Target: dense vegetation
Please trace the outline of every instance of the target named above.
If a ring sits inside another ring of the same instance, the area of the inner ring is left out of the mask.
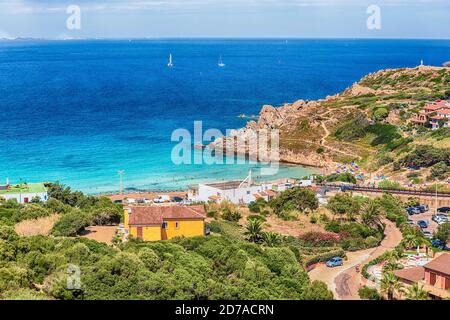
[[[56,184],[50,187],[50,200],[46,203],[20,205],[12,201],[5,202],[0,207],[1,216],[0,229],[0,298],[5,299],[309,299],[333,299],[332,294],[323,283],[310,281],[304,269],[299,247],[283,240],[277,233],[258,233],[258,224],[245,232],[233,221],[238,213],[230,206],[219,215],[221,222],[211,228],[214,234],[208,237],[183,238],[159,242],[145,242],[135,240],[110,246],[75,236],[88,224],[106,224],[120,221],[121,207],[106,199],[88,197],[78,192],[72,192],[69,188]],[[61,217],[52,230],[52,236],[19,237],[12,228],[16,222],[45,216],[56,213]]]

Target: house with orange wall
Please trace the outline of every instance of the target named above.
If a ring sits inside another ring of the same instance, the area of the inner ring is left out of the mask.
[[[125,209],[124,218],[124,227],[128,232],[129,236],[147,241],[153,241],[166,240],[178,237],[188,237],[203,236],[205,233],[205,223],[206,213],[203,206],[183,206],[176,205],[172,206],[136,206]]]

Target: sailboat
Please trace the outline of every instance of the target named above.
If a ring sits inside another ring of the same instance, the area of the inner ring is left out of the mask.
[[[219,67],[221,68],[225,67],[225,65],[222,60],[222,56],[220,56],[218,64]]]
[[[170,54],[169,59],[168,67],[171,68],[175,65],[173,65],[172,54]]]

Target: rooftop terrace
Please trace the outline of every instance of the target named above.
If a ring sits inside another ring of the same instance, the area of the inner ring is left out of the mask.
[[[42,193],[47,191],[46,186],[45,188],[44,183],[32,183],[28,184],[11,184],[7,187],[6,185],[0,185],[0,195],[5,194],[15,194],[22,193],[20,194],[33,193]]]

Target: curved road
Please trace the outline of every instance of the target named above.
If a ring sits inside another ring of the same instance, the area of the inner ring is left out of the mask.
[[[332,291],[336,299],[341,300],[359,300],[358,290],[362,279],[361,273],[356,273],[355,266],[360,265],[361,267],[370,261],[378,257],[387,251],[396,247],[400,242],[402,238],[401,232],[396,227],[394,222],[386,221],[385,237],[379,247],[347,253],[348,260],[344,261],[344,265],[340,267],[329,268],[324,265],[318,267],[309,272],[310,280],[317,280],[325,282],[330,290]]]

